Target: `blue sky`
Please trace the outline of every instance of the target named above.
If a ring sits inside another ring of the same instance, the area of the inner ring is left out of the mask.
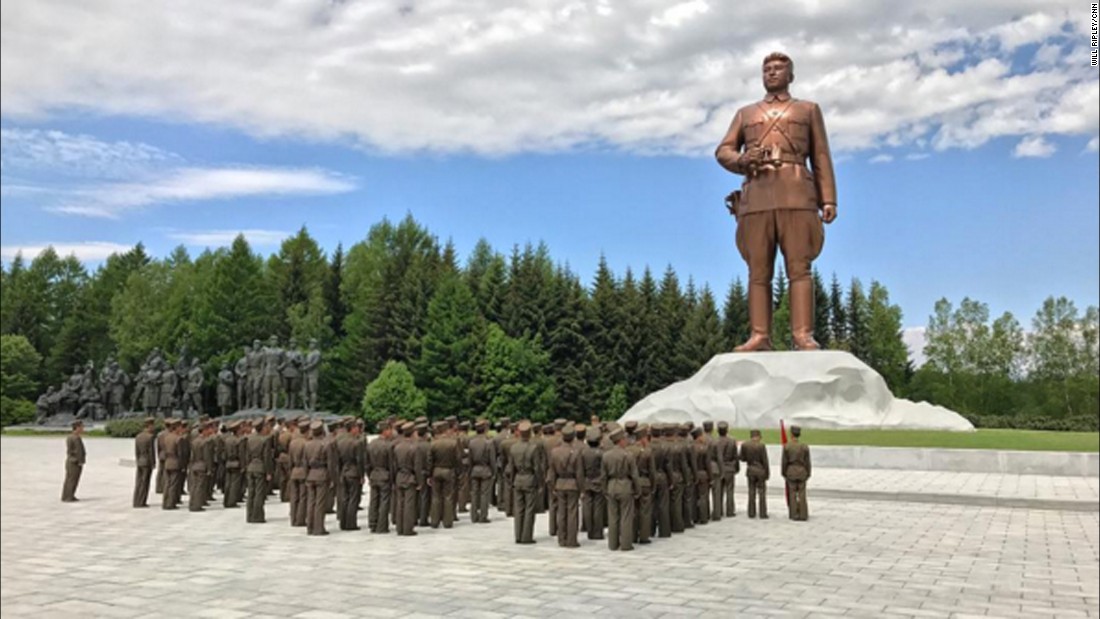
[[[782,47],[796,59],[795,95],[821,102],[837,162],[840,211],[817,266],[826,275],[884,282],[912,328],[924,325],[936,299],[969,296],[988,302],[994,314],[1010,310],[1026,325],[1046,295],[1067,295],[1082,308],[1100,299],[1100,176],[1097,159],[1099,80],[1088,62],[1084,15],[1074,3],[1020,2],[960,10],[946,2],[888,12],[872,4],[817,11],[781,26],[768,11],[745,9],[736,15],[746,30],[728,30],[730,8],[700,0],[625,9],[605,3],[530,2],[500,12],[491,2],[460,7],[432,0],[390,11],[379,5],[274,6],[262,21],[245,8],[211,4],[204,13],[134,15],[108,1],[89,17],[74,4],[30,4],[4,9],[0,125],[4,129],[0,239],[4,260],[51,243],[94,264],[113,249],[141,241],[157,256],[182,243],[197,251],[244,231],[259,252],[275,251],[279,240],[305,224],[326,249],[356,243],[381,217],[400,218],[408,212],[465,255],[481,236],[506,253],[514,243],[546,241],[554,256],[588,279],[603,252],[616,272],[649,266],[659,274],[667,265],[724,295],[730,280],[747,272],[732,244],[733,224],[721,198],[740,181],[716,165],[711,154],[736,108],[760,97],[759,62],[766,51]],[[230,27],[251,26],[247,37],[236,37],[204,26],[215,16]]]

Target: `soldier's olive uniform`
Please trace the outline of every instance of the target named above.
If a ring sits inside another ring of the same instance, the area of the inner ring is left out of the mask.
[[[477,523],[489,523],[488,512],[493,488],[497,474],[497,468],[494,443],[483,433],[479,433],[469,441],[468,452],[470,471],[469,475],[470,479],[471,521]]]
[[[164,464],[165,474],[165,486],[162,498],[162,508],[167,510],[172,509],[177,509],[182,489],[182,478],[183,470],[179,453],[180,449],[181,437],[175,432],[169,432],[165,437],[163,452],[165,456]]]
[[[434,488],[425,481],[432,477],[432,466],[431,441],[426,436],[422,436],[417,439],[416,446],[416,451],[418,471],[417,476],[424,481],[419,485],[418,508],[418,526],[430,526],[430,510]]]
[[[555,529],[559,546],[568,547],[580,547],[577,540],[578,528],[578,511],[579,493],[584,488],[585,472],[582,459],[571,443],[563,441],[550,452],[549,467],[549,480],[554,492],[554,504],[555,511],[552,516],[557,521]]]
[[[307,534],[312,535],[328,535],[324,522],[334,481],[339,475],[338,457],[332,442],[322,439],[315,431],[313,439],[307,442],[304,447],[304,455],[308,468],[306,482],[308,509],[307,514]]]
[[[288,496],[290,504],[290,514],[291,526],[296,527],[306,526],[309,507],[306,484],[306,480],[309,468],[305,456],[305,447],[310,440],[307,435],[309,431],[308,424],[302,424],[306,426],[294,437],[289,446],[288,452],[291,462],[291,466],[288,483]]]
[[[709,509],[708,513],[711,520],[717,521],[721,519],[722,513],[721,507],[724,472],[724,466],[717,437],[707,434],[707,458],[709,490]]]
[[[236,508],[244,494],[244,477],[243,466],[246,455],[241,452],[244,445],[244,440],[234,432],[224,436],[223,443],[225,454],[225,487],[223,497],[223,508]]]
[[[513,507],[515,542],[520,543],[534,543],[533,536],[534,523],[539,491],[543,485],[542,481],[543,477],[542,461],[539,455],[539,447],[530,440],[520,440],[512,445],[509,455],[509,471],[511,475],[513,488]]]
[[[274,473],[274,456],[272,452],[272,443],[267,436],[254,432],[245,438],[246,466],[246,472],[248,485],[246,521],[250,523],[262,523],[266,521],[264,506],[268,493],[270,476]]]
[[[339,515],[339,522],[341,530],[359,530],[357,518],[360,502],[360,493],[364,480],[363,473],[364,469],[363,454],[359,438],[347,432],[336,443],[336,447],[339,458],[340,482],[343,486],[343,492],[344,498]]]
[[[598,441],[590,441],[581,454],[582,465],[585,473],[585,484],[582,505],[584,525],[589,539],[599,540],[604,538],[604,530],[607,511],[604,480],[602,476],[602,463],[603,451],[598,445]]]
[[[281,502],[289,502],[289,475],[291,467],[291,460],[289,454],[289,446],[295,435],[288,429],[282,429],[276,437],[276,463],[277,467],[276,472],[278,488]]]
[[[442,520],[443,528],[452,528],[455,517],[455,497],[457,477],[456,472],[461,457],[459,441],[449,435],[432,439],[431,445],[431,473],[432,483],[430,524],[431,528],[437,528]]]
[[[781,471],[789,487],[789,517],[793,520],[804,521],[808,519],[808,508],[805,491],[807,481],[811,474],[810,450],[808,446],[800,442],[791,442],[784,446],[782,454]]]
[[[736,476],[740,470],[740,462],[738,445],[734,438],[727,436],[719,436],[718,441],[719,453],[723,463],[722,484],[722,496],[725,501],[719,501],[714,505],[715,510],[725,516],[736,516],[735,497],[735,484]]]
[[[748,513],[749,518],[755,518],[757,514],[757,495],[759,499],[759,513],[761,518],[767,518],[766,483],[770,476],[770,470],[766,446],[761,442],[751,440],[742,444],[741,451],[741,460],[746,463],[746,472],[748,483],[749,496]]]
[[[504,511],[504,502],[506,499],[503,470],[506,464],[506,457],[504,452],[503,441],[511,435],[509,428],[503,428],[492,439],[494,450],[494,457],[497,464],[498,475],[496,475],[494,492],[493,503],[499,510]]]
[[[499,507],[509,517],[513,516],[514,482],[513,473],[509,465],[511,458],[511,450],[514,445],[519,439],[513,434],[509,434],[500,442],[500,468],[503,472],[501,476],[502,479],[501,484],[502,493],[499,499]]]
[[[200,435],[194,439],[191,445],[191,460],[189,464],[189,471],[191,492],[189,496],[189,511],[195,512],[204,510],[204,505],[206,498],[206,482],[214,467],[213,446],[210,437]]]
[[[665,538],[671,537],[672,530],[671,515],[671,476],[669,470],[669,450],[667,444],[662,437],[652,442],[650,446],[654,464],[654,519],[658,537]],[[663,432],[659,428],[656,432]]]
[[[395,522],[398,535],[416,535],[414,528],[417,522],[418,513],[419,489],[426,483],[419,462],[419,455],[420,448],[417,439],[407,436],[396,443],[394,450],[394,459],[396,471],[396,480],[395,484],[396,496],[395,500],[396,510]]]
[[[686,527],[685,516],[685,504],[687,500],[686,489],[693,481],[693,477],[687,477],[690,470],[686,451],[683,443],[675,432],[665,438],[665,442],[670,478],[670,523],[671,533],[683,533]]]
[[[692,455],[695,465],[695,490],[696,504],[695,516],[697,524],[705,524],[709,522],[710,512],[710,468],[709,445],[706,443],[692,442]]]
[[[608,511],[608,534],[609,550],[633,550],[634,532],[634,511],[635,499],[640,493],[640,480],[634,459],[624,448],[616,446],[603,454],[601,465],[607,489]]]
[[[74,432],[66,438],[65,478],[61,498],[65,502],[72,502],[77,500],[75,494],[86,458],[86,454],[82,438]]]
[[[638,497],[635,506],[635,516],[634,521],[636,541],[643,544],[649,543],[653,527],[653,489],[656,476],[656,469],[652,451],[647,447],[643,447],[640,441],[629,446],[627,450],[634,459],[638,470],[639,480]]]
[[[135,461],[136,465],[135,486],[133,498],[133,507],[138,508],[147,507],[147,503],[153,466],[156,461],[155,446],[155,439],[151,430],[142,430],[135,439]]]
[[[171,431],[166,428],[157,433],[155,444],[156,444],[156,450],[158,467],[156,479],[155,490],[158,495],[164,492],[166,480],[165,469],[165,455],[164,451],[165,447],[165,438]]]
[[[394,464],[394,442],[382,438],[378,438],[368,443],[367,454],[368,477],[370,485],[368,516],[369,529],[376,533],[387,533],[389,529],[391,493],[396,472]]]

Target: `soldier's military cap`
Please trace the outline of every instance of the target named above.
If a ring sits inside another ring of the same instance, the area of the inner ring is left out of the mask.
[[[304,431],[308,431],[311,425],[311,419],[302,417],[298,422],[298,429]]]
[[[641,424],[637,429],[636,433],[638,437],[648,437],[650,433],[650,426],[647,424]]]
[[[71,428],[75,429],[76,428],[84,425],[83,421],[78,419],[74,420],[71,424]]]
[[[691,434],[694,438],[695,437],[701,436],[704,432],[704,430],[700,427],[695,427],[691,429]]]
[[[563,428],[566,424],[567,420],[563,418],[556,418],[554,421],[554,425],[559,429]]]
[[[411,422],[406,422],[400,426],[401,431],[403,435],[407,436],[411,435],[416,428],[415,424]]]
[[[266,422],[270,423],[275,421],[276,417],[272,414],[267,414],[263,419],[264,422]]]
[[[532,432],[537,433],[541,432],[542,426],[543,425],[539,422],[531,422],[530,424]]]
[[[510,417],[505,417],[500,419],[500,423],[505,426],[506,426],[510,425],[511,421]]]
[[[594,443],[599,441],[601,436],[599,429],[595,427],[588,428],[585,438],[587,442]]]
[[[636,420],[630,420],[625,423],[625,428],[628,433],[634,433],[637,428],[639,424]]]
[[[718,427],[720,430],[723,429],[729,429],[729,425],[727,421],[722,421],[718,423]]]
[[[751,431],[750,429],[750,437],[756,437],[761,436],[761,434],[760,430],[756,429],[752,429]]]
[[[624,432],[622,428],[617,427],[611,432],[610,436],[610,440],[615,443],[617,443],[624,438]]]
[[[317,432],[324,429],[325,425],[321,420],[315,420],[310,425],[310,430],[313,432]]]
[[[576,428],[571,424],[567,424],[562,427],[561,433],[563,438],[572,439],[576,436]]]
[[[475,429],[488,429],[488,421],[484,419],[478,419],[475,424]]]
[[[552,435],[555,430],[555,426],[548,423],[542,427],[542,433],[548,435]]]
[[[678,428],[678,432],[680,436],[687,436],[691,430],[691,426],[687,424],[681,424]]]
[[[262,418],[258,418],[252,421],[252,426],[255,428],[261,428],[266,424],[266,420]]]
[[[688,428],[689,430],[694,429],[695,425],[694,421],[689,421],[685,422],[685,424]]]
[[[453,424],[457,422],[457,417],[453,415],[449,415],[442,420],[448,424]]]
[[[703,426],[704,430],[709,431],[714,428],[714,424],[713,420],[706,420],[703,422]]]
[[[427,424],[428,422],[428,418],[424,416],[420,416],[416,418],[415,419],[414,421],[416,425],[422,424]]]
[[[329,432],[333,432],[340,428],[344,423],[340,420],[336,420],[327,424]]]
[[[460,422],[459,423],[459,429],[463,430],[467,430],[470,428],[470,424],[468,420],[464,420]]]
[[[357,420],[353,418],[348,418],[343,423],[344,427],[349,430],[353,429],[357,424]]]
[[[800,426],[796,425],[792,425],[790,428],[791,435],[795,437],[799,437],[801,433],[801,429]]]
[[[587,431],[587,426],[582,423],[575,423],[574,426],[576,435],[583,438]]]
[[[533,430],[533,427],[531,423],[526,421],[524,421],[519,424],[518,429],[521,435],[530,435]]]

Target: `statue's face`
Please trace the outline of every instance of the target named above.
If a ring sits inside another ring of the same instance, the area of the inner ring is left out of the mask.
[[[762,68],[762,76],[765,89],[769,92],[781,91],[787,89],[793,78],[790,65],[785,60],[769,60]]]

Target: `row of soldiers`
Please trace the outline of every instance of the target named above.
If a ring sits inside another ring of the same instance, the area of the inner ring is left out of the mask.
[[[247,522],[265,522],[264,503],[275,488],[289,506],[292,526],[305,526],[311,535],[326,535],[324,515],[335,512],[342,530],[356,530],[364,486],[370,484],[369,527],[372,532],[387,533],[392,519],[399,535],[415,535],[416,525],[449,528],[468,505],[472,522],[485,523],[492,503],[514,519],[516,543],[533,543],[534,514],[550,511],[549,533],[563,546],[576,548],[578,527],[592,539],[603,539],[606,527],[610,549],[625,549],[736,513],[733,487],[742,462],[746,464],[749,491],[749,517],[767,518],[765,485],[770,472],[766,449],[756,430],[749,441],[739,445],[724,423],[696,427],[690,424],[602,424],[594,417],[592,427],[560,421],[543,426],[524,421],[514,431],[509,420],[502,420],[495,437],[489,438],[487,421],[479,420],[471,437],[467,425],[452,418],[429,425],[426,419],[402,423],[392,418],[380,424],[381,435],[368,442],[362,420],[345,418],[327,424],[304,417],[280,423],[270,416],[252,421],[234,421],[218,429],[218,421],[202,420],[191,428],[182,420],[166,419],[166,429],[154,438],[152,417],[136,440],[137,477],[133,506],[145,507],[154,463],[159,463],[157,485],[165,510],[178,507],[186,478],[191,511],[201,511],[212,500],[214,486],[223,490],[225,508],[237,507],[247,494]],[[791,489],[790,517],[806,520],[805,481],[810,475],[809,448],[798,442],[799,428],[793,427],[794,441],[784,448],[781,470]]]

